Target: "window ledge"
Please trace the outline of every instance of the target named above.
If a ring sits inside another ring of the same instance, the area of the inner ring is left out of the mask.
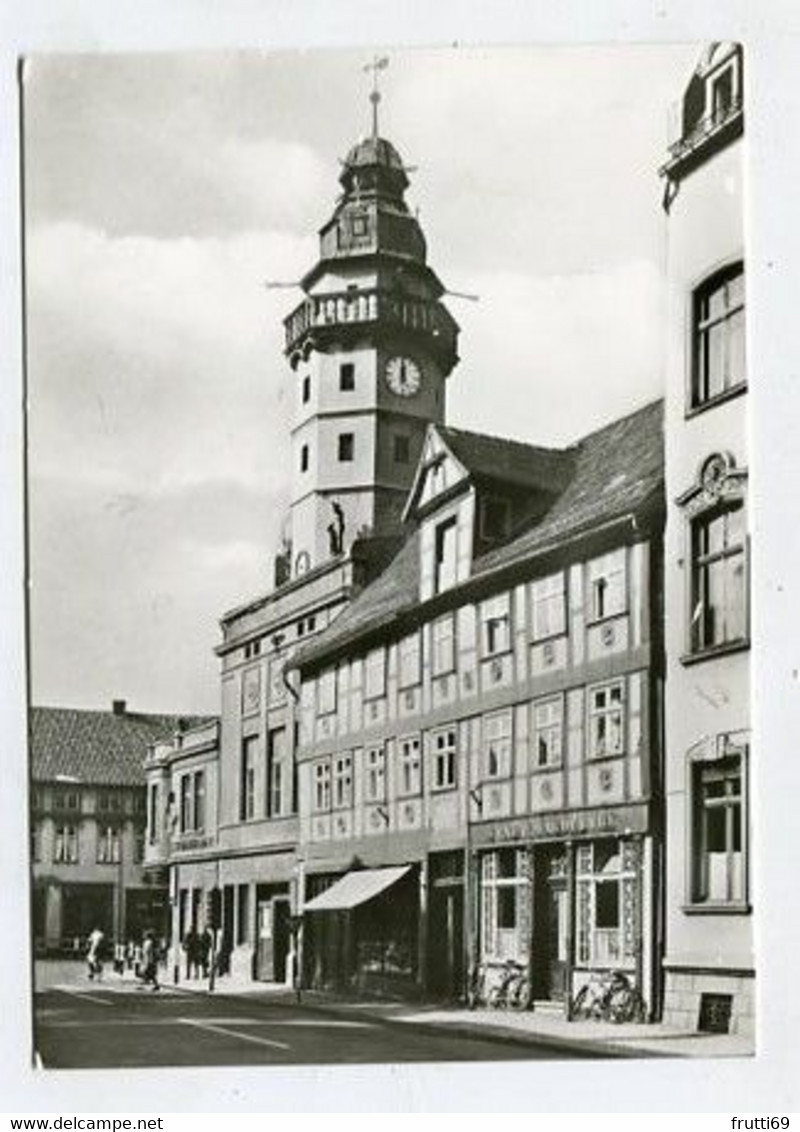
[[[586,629],[598,626],[618,620],[629,615],[629,611],[627,608],[599,617],[592,617],[586,619]]]
[[[533,647],[555,642],[562,639],[567,640],[568,634],[566,630],[538,637],[531,637],[530,644]]]
[[[688,915],[749,915],[752,911],[752,906],[746,902],[706,902],[682,905],[682,912]]]
[[[687,407],[685,414],[685,419],[689,420],[704,413],[704,412],[734,399],[747,391],[747,382],[744,381],[713,397],[706,400],[701,403]]]
[[[511,654],[513,650],[510,644],[508,646],[502,649],[489,653],[482,654],[480,657],[480,662],[485,663],[490,662]]]
[[[532,767],[529,772],[531,776],[536,776],[546,774],[551,774],[562,769],[563,767],[563,760],[545,765]]]
[[[608,761],[614,759],[621,759],[626,756],[626,752],[624,750],[617,752],[611,752],[599,754],[588,753],[586,757],[587,764],[599,763]]]
[[[430,789],[431,793],[439,795],[454,791],[458,788],[456,782],[444,785],[431,785]]]
[[[708,660],[742,651],[750,650],[750,638],[743,638],[737,640],[709,647],[693,652],[683,654],[680,658],[681,665],[688,666]]]

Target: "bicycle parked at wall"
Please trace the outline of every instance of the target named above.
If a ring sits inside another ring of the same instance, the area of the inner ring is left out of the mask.
[[[577,994],[572,1004],[571,1015],[573,1019],[591,1019],[619,1023],[632,1022],[641,1023],[645,1021],[647,1012],[646,1005],[640,993],[625,972],[618,970],[614,970],[593,975]]]
[[[530,1008],[531,998],[531,987],[527,967],[515,960],[511,959],[502,962],[485,962],[478,965],[475,970],[470,990],[469,1005],[473,1008],[481,1006],[497,1009],[509,1009],[524,1010]]]

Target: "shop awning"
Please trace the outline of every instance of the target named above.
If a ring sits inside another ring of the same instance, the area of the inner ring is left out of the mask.
[[[319,895],[305,904],[304,911],[316,912],[351,909],[372,899],[393,885],[410,871],[411,865],[373,869],[356,870],[348,873]]]

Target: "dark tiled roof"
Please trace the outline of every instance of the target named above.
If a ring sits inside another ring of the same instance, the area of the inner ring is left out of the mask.
[[[454,455],[473,475],[555,492],[569,480],[573,467],[573,462],[569,451],[534,446],[511,440],[449,427],[437,426],[438,431]]]
[[[85,783],[113,786],[144,785],[144,759],[148,744],[170,737],[182,726],[189,727],[208,722],[214,717],[183,717],[174,715],[122,713],[51,707],[32,707],[29,714],[30,767],[34,781],[53,781],[59,776],[73,777]]]
[[[473,562],[471,579],[491,574],[613,521],[659,504],[663,490],[663,402],[659,400],[588,435],[562,453],[574,471],[544,516],[503,545],[488,552]],[[293,664],[315,662],[353,643],[368,632],[386,626],[419,603],[419,535],[415,531],[386,570],[351,603],[324,632],[295,653]],[[503,444],[496,438],[482,438],[489,442],[482,452]],[[536,453],[553,451],[533,448]],[[449,439],[450,430],[442,430]]]

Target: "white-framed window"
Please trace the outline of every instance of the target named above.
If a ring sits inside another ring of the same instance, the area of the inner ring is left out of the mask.
[[[625,712],[624,680],[616,680],[592,687],[588,690],[589,716],[589,741],[588,754],[590,758],[599,758],[623,754],[624,748]]]
[[[189,772],[181,776],[179,792],[180,796],[179,827],[181,833],[189,832],[193,828],[192,807],[193,800],[192,795],[192,776]]]
[[[290,811],[290,787],[287,762],[285,728],[271,729],[268,735],[267,780],[266,800],[267,804],[267,817],[274,818],[283,816]]]
[[[689,759],[689,804],[691,815],[689,834],[690,878],[689,904],[698,907],[742,907],[748,899],[747,888],[747,745],[743,741],[733,745],[724,737],[717,742],[714,758]]]
[[[542,640],[565,634],[566,625],[565,572],[559,572],[534,581],[530,586],[532,626],[532,635],[534,640]]]
[[[738,52],[730,56],[724,65],[714,68],[706,78],[705,105],[706,115],[714,126],[721,125],[741,104],[741,85],[740,56]]]
[[[193,783],[193,829],[199,832],[203,831],[205,827],[205,799],[206,795],[205,784],[205,774],[204,770],[200,769],[194,772]]]
[[[418,735],[402,737],[398,742],[399,749],[398,772],[398,794],[405,796],[420,794],[422,788],[420,739]]]
[[[720,646],[746,640],[748,633],[747,561],[745,509],[741,500],[732,499],[721,502],[711,510],[703,511],[691,520],[691,607],[690,644],[692,654]]]
[[[482,957],[486,959],[511,959],[522,961],[528,955],[522,912],[522,890],[529,882],[525,851],[517,848],[503,848],[483,855],[481,863],[481,927]]]
[[[740,261],[716,272],[697,287],[693,294],[693,310],[692,327],[693,341],[690,398],[690,408],[696,409],[711,403],[746,384],[744,264]]]
[[[317,714],[321,716],[335,712],[336,708],[336,680],[337,676],[336,669],[332,668],[320,674],[317,680]]]
[[[431,789],[436,790],[445,790],[455,788],[457,780],[457,731],[455,727],[448,727],[439,730],[433,731],[430,738],[431,748]]]
[[[638,872],[639,849],[631,842],[605,839],[578,845],[576,852],[576,895],[577,911],[576,956],[578,965],[592,967],[632,967],[635,961],[636,947],[636,907],[640,898]]]
[[[365,660],[365,684],[364,699],[373,699],[385,696],[386,692],[386,652],[384,648],[380,647],[368,653]]]
[[[337,755],[333,761],[333,809],[339,809],[351,808],[353,800],[352,754]]]
[[[438,594],[455,585],[457,578],[457,518],[453,516],[436,525],[434,533],[434,593]]]
[[[258,736],[249,736],[243,739],[242,750],[240,809],[240,820],[250,820],[254,818],[256,813],[255,803],[257,750]]]
[[[511,632],[510,593],[501,594],[481,603],[480,611],[481,631],[481,648],[483,657],[491,657],[508,651],[511,647]]]
[[[399,653],[399,685],[401,689],[412,687],[420,683],[421,677],[421,636],[418,630],[400,640],[398,649]]]
[[[626,586],[626,552],[624,547],[592,560],[588,564],[589,600],[590,620],[597,621],[616,616],[625,612],[627,607]]]
[[[159,787],[157,783],[151,783],[149,788],[148,797],[148,839],[151,844],[156,843],[158,835]]]
[[[433,622],[431,626],[432,642],[432,672],[434,676],[444,675],[455,671],[455,620],[453,614],[446,614]]]
[[[317,760],[312,765],[313,806],[314,812],[328,812],[331,808],[331,768],[329,759]]]
[[[97,832],[97,862],[102,864],[119,863],[120,859],[120,831],[118,826],[99,826]]]
[[[536,702],[532,706],[532,769],[536,770],[561,765],[563,757],[563,696],[558,696]]]
[[[512,736],[512,710],[504,710],[484,717],[483,724],[483,778],[487,780],[504,779],[510,777],[511,771]]]
[[[54,863],[78,863],[79,857],[79,849],[78,826],[71,824],[58,824],[55,831]]]
[[[365,801],[373,803],[386,801],[386,753],[383,745],[367,747],[365,752],[364,773],[364,787]]]

